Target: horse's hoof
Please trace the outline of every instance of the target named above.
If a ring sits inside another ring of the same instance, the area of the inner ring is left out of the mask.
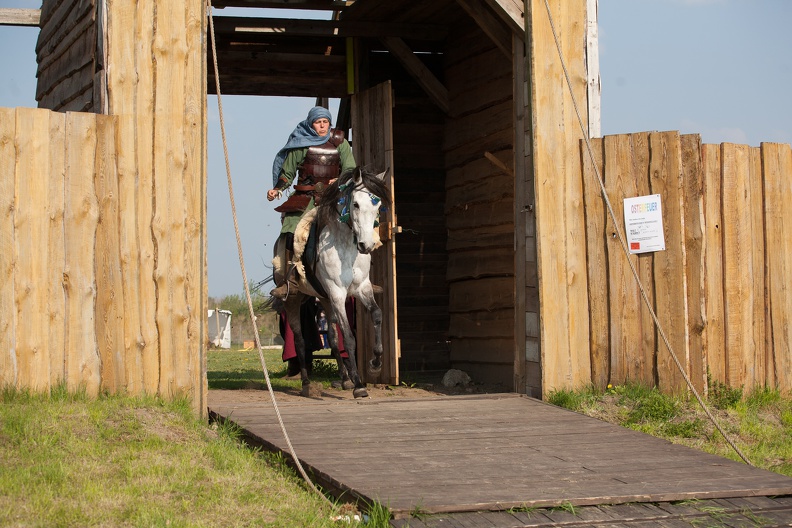
[[[382,362],[378,362],[379,364],[375,364],[375,360],[373,359],[369,362],[368,369],[370,374],[377,375],[381,372],[382,368]]]
[[[366,389],[363,387],[359,387],[361,388],[356,388],[353,390],[353,394],[354,398],[366,398],[368,397],[368,393]]]
[[[354,389],[355,385],[351,380],[344,380],[341,384],[341,385],[343,389],[348,390]]]

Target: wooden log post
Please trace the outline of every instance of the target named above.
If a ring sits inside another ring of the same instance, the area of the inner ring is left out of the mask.
[[[17,352],[15,344],[16,328],[15,289],[14,273],[15,261],[15,232],[14,228],[16,148],[15,144],[16,126],[16,113],[14,109],[0,107],[0,386],[16,387],[18,382]]]
[[[635,279],[630,266],[631,261],[654,309],[652,254],[627,255],[617,236],[617,231],[626,236],[622,204],[625,198],[649,194],[649,146],[647,133],[631,134],[605,137],[605,184],[616,218],[616,224],[610,216],[606,219],[609,299],[610,297],[610,330],[611,350],[610,381],[613,385],[629,382],[640,383],[651,386],[655,383],[654,357],[656,348],[654,324],[641,293],[641,287]]]
[[[102,388],[114,392],[127,389],[125,342],[124,333],[124,299],[125,289],[122,275],[120,241],[120,221],[118,179],[116,168],[115,141],[113,130],[113,119],[108,116],[96,116],[97,140],[94,173],[94,188],[98,200],[99,214],[96,235],[95,265],[97,282],[96,311],[96,332],[102,364]]]
[[[545,395],[556,389],[578,387],[589,383],[591,374],[589,339],[588,291],[586,261],[586,242],[579,146],[583,134],[575,114],[544,0],[529,0],[526,11],[526,43],[530,51],[528,59],[531,91],[529,104],[533,123],[532,154],[536,208],[537,254],[540,312],[540,348],[542,367],[542,391]],[[572,90],[578,102],[586,101],[587,85],[585,58],[586,4],[582,2],[569,3],[553,0],[550,4],[550,12],[558,27],[566,29],[559,35],[563,60],[571,74]],[[584,115],[586,105],[580,104]]]
[[[689,375],[690,369],[688,327],[687,284],[686,270],[687,262],[684,236],[685,230],[683,207],[684,188],[683,184],[680,136],[678,132],[650,133],[650,173],[651,193],[660,195],[663,209],[663,222],[666,250],[654,253],[654,286],[656,298],[656,313],[669,342],[670,350],[665,344],[658,343],[657,369],[658,383],[660,389],[668,392],[683,391],[687,389],[680,367]],[[678,361],[674,361],[671,355],[672,349]]]
[[[64,218],[65,210],[64,196],[65,192],[64,182],[65,178],[65,134],[66,114],[47,112],[49,116],[49,167],[45,177],[48,181],[48,199],[46,215],[49,221],[48,234],[48,271],[46,282],[48,291],[46,309],[49,333],[48,337],[50,368],[50,386],[54,387],[65,381],[65,321],[66,313],[63,271],[65,256]]]
[[[705,252],[703,276],[705,323],[703,339],[706,346],[706,369],[712,381],[723,383],[727,382],[725,351],[723,256],[723,234],[721,166],[721,150],[719,145],[706,145],[702,146],[702,162],[704,206],[704,238]]]
[[[768,353],[766,381],[770,387],[777,387],[780,391],[788,393],[792,390],[792,261],[792,207],[792,187],[789,182],[792,177],[792,150],[788,144],[763,143],[761,147],[764,178],[764,188],[767,248],[768,298],[772,348]]]
[[[594,386],[601,390],[605,389],[610,380],[610,326],[609,322],[610,312],[608,298],[608,255],[606,249],[608,245],[608,233],[606,228],[608,214],[597,175],[604,179],[605,139],[593,139],[591,143],[594,158],[593,162],[588,154],[585,143],[581,140],[581,149],[583,172],[583,181],[585,197],[585,212],[587,220],[587,239],[591,364],[591,379]]]
[[[64,255],[65,259],[63,277],[66,307],[68,315],[65,336],[65,377],[70,388],[84,387],[89,396],[100,393],[102,366],[96,336],[96,296],[95,245],[84,241],[95,241],[99,215],[99,209],[92,176],[95,167],[94,160],[97,145],[96,130],[96,115],[84,113],[70,113],[66,123],[66,162],[64,224],[65,230],[69,235],[66,239]]]
[[[722,165],[723,243],[724,263],[724,294],[726,369],[726,381],[732,387],[743,387],[749,391],[754,388],[758,370],[764,368],[764,310],[756,311],[756,296],[764,300],[763,281],[756,280],[764,271],[756,269],[755,252],[759,251],[764,237],[762,225],[757,226],[752,210],[754,199],[752,193],[758,192],[750,180],[752,174],[750,146],[723,143],[721,147]],[[761,284],[761,289],[757,291],[757,284]]]
[[[49,316],[46,312],[48,289],[49,222],[46,211],[49,195],[48,169],[49,159],[49,113],[27,108],[17,108],[17,152],[15,178],[16,198],[14,213],[14,229],[17,242],[15,254],[18,264],[14,271],[14,287],[16,312],[16,343],[19,385],[35,391],[44,391],[50,388]]]
[[[690,378],[695,389],[701,394],[706,392],[706,375],[707,353],[704,330],[705,326],[705,303],[704,280],[705,262],[704,239],[704,180],[702,169],[701,138],[698,134],[681,135],[683,182],[684,188],[683,211],[685,231],[684,236],[684,244],[686,251],[686,267],[689,345]]]

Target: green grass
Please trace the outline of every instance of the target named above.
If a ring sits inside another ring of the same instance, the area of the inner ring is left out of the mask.
[[[113,396],[93,398],[58,387],[47,396],[9,389],[0,391],[0,504],[0,526],[263,526],[279,527],[388,526],[390,510],[381,504],[361,505],[368,513],[367,523],[332,520],[353,513],[348,505],[329,505],[307,487],[281,456],[263,452],[245,445],[234,425],[207,424],[195,418],[187,401],[167,403],[156,398]],[[692,400],[668,396],[640,385],[627,384],[599,391],[589,387],[579,391],[556,391],[549,396],[549,402],[732,459],[738,458]],[[753,464],[792,477],[792,399],[767,388],[746,394],[722,387],[709,401],[721,422]],[[211,350],[207,358],[210,389],[265,388],[258,351]],[[275,388],[299,390],[300,380],[285,380],[286,366],[280,359],[280,350],[265,350],[265,359]],[[312,378],[328,384],[338,377],[334,360],[317,360]]]
[[[0,526],[135,526],[210,527],[218,526],[311,527],[351,526],[331,519],[349,508],[333,507],[307,488],[280,457],[246,447],[233,425],[208,424],[195,418],[187,401],[167,403],[155,398],[114,396],[87,397],[57,388],[49,395],[35,395],[25,391],[3,390],[0,399]],[[380,518],[387,516],[387,510],[380,508]],[[380,523],[366,526],[388,526]]]
[[[550,403],[691,447],[736,460],[741,460],[692,397],[665,395],[655,389],[635,384],[624,384],[601,391],[588,387],[575,391],[561,390],[552,392],[547,399]],[[733,389],[717,383],[711,383],[711,390],[706,403],[721,426],[751,462],[759,467],[792,477],[792,395],[784,396],[776,390],[761,387],[745,395],[742,389]]]
[[[259,353],[256,349],[248,351],[236,347],[226,350],[210,350],[207,356],[207,376],[209,389],[262,389],[266,390],[266,385]],[[281,348],[263,349],[264,358],[273,388],[277,390],[290,389],[300,390],[301,385],[300,380],[289,380],[285,379],[287,367],[286,363],[281,360]],[[311,381],[320,382],[328,388],[333,380],[339,379],[337,367],[335,360],[329,359],[322,359],[313,361],[313,370],[310,377]],[[329,352],[325,350],[322,354]]]

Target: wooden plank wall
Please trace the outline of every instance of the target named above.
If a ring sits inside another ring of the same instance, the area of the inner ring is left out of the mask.
[[[62,111],[74,111],[101,112],[100,92],[97,88],[102,84],[94,80],[102,78],[103,62],[97,47],[98,23],[99,19],[95,0],[80,0],[72,2],[60,2],[47,0],[42,3],[40,23],[41,28],[36,48],[38,65],[36,98],[40,108]]]
[[[136,215],[122,215],[118,224],[121,242],[120,265],[136,282],[124,298],[126,316],[122,324],[126,338],[121,344],[128,355],[136,358],[137,367],[144,375],[134,383],[168,397],[188,392],[200,412],[205,412],[206,390],[205,364],[207,296],[206,269],[206,51],[205,47],[206,23],[205,3],[195,0],[179,3],[155,1],[110,0],[107,4],[106,28],[107,60],[113,67],[107,71],[107,112],[118,116],[119,144],[117,148],[119,168],[118,192],[123,195],[123,211],[134,211]]]
[[[542,393],[546,394],[555,389],[579,386],[590,380],[588,288],[583,181],[576,176],[581,171],[581,161],[578,141],[583,137],[551,29],[547,6],[544,0],[528,0],[526,6],[527,63],[529,99],[526,103],[526,115],[532,116],[530,147],[525,149],[525,164],[533,179],[535,196],[526,196],[522,199],[529,205],[534,202],[536,242],[526,237],[526,245],[535,244],[540,310],[540,349],[542,372]],[[565,65],[571,76],[572,90],[581,112],[583,123],[588,122],[587,105],[588,81],[586,71],[586,2],[567,2],[560,0],[549,0],[549,7],[556,28],[562,28],[558,36]],[[526,290],[526,298],[533,293]]]
[[[449,35],[444,80],[449,88],[450,110],[445,129],[443,147],[446,171],[446,212],[448,263],[446,278],[450,286],[449,312],[450,316],[449,338],[451,346],[451,363],[453,367],[472,372],[477,381],[500,382],[509,387],[513,385],[515,349],[514,320],[514,156],[513,152],[514,124],[512,61],[467,17],[461,19]]]
[[[73,390],[83,386],[93,396],[101,390],[117,391],[117,376],[103,379],[104,365],[114,365],[113,350],[101,347],[98,338],[105,319],[97,300],[97,273],[103,257],[89,241],[101,237],[100,210],[94,179],[111,179],[115,177],[112,153],[99,149],[100,132],[114,141],[114,121],[113,117],[76,113],[61,114],[44,110],[1,108],[0,113],[0,186],[3,190],[3,219],[0,230],[3,275],[0,284],[0,318],[3,328],[0,344],[0,384],[43,392],[64,381]]]
[[[172,330],[161,330],[153,318],[142,322],[137,314],[150,304],[168,311],[174,297],[188,298],[183,285],[170,284],[158,289],[158,295],[147,299],[138,298],[138,287],[154,280],[128,255],[141,253],[137,240],[129,240],[121,225],[138,223],[135,209],[124,209],[130,194],[151,200],[150,192],[124,184],[117,152],[121,144],[117,117],[85,113],[58,113],[40,109],[0,108],[0,177],[3,213],[0,222],[0,271],[0,384],[45,391],[63,382],[71,390],[85,389],[92,396],[102,391],[135,394],[159,394],[165,397],[201,395],[205,379],[200,363],[199,347],[177,349],[165,339],[171,331],[171,341],[189,342],[188,330],[175,337]],[[203,313],[197,312],[187,319],[185,326],[203,327]],[[182,266],[201,254],[182,250],[179,257]],[[144,329],[130,321],[145,323],[150,342],[140,340]],[[151,236],[152,217],[147,218],[148,229],[140,234],[140,240]],[[179,386],[151,382],[163,379],[179,379]],[[187,349],[178,359],[175,353]]]
[[[788,291],[792,236],[788,225],[792,220],[784,204],[791,197],[792,155],[789,145],[765,144],[758,148],[732,144],[702,145],[699,135],[681,135],[677,132],[654,132],[613,136],[592,140],[596,164],[590,163],[585,145],[581,145],[587,231],[592,381],[596,387],[633,381],[656,385],[669,392],[685,390],[686,385],[648,313],[627,259],[632,262],[671,346],[697,391],[707,390],[707,373],[716,381],[747,390],[767,386],[792,390],[792,377],[788,319],[792,296]],[[660,193],[662,198],[666,251],[626,256],[614,233],[616,228],[623,232],[623,198]],[[594,170],[595,164],[604,180],[605,188],[616,215],[616,225],[607,214]]]
[[[77,113],[60,114],[3,109],[2,134],[3,244],[13,245],[14,252],[2,251],[0,305],[3,330],[0,382],[45,389],[63,378],[71,389],[83,384],[93,395],[100,390],[155,394],[168,398],[188,396],[199,413],[206,414],[206,159],[205,4],[197,0],[177,4],[148,1],[110,0],[101,14],[89,0],[72,3],[47,0],[42,7],[42,28],[38,45],[40,106],[107,112],[108,116]],[[113,67],[95,83],[85,75],[103,68],[104,56]]]
[[[190,343],[189,327],[203,328],[204,312],[191,313],[180,336],[160,327],[155,319],[141,320],[139,312],[169,311],[175,297],[190,299],[190,290],[183,284],[171,283],[157,289],[157,296],[145,299],[138,295],[138,286],[155,283],[154,276],[128,256],[142,254],[139,241],[152,236],[153,216],[141,221],[135,209],[125,209],[131,195],[151,201],[151,189],[129,186],[123,180],[118,153],[123,142],[116,117],[86,113],[57,113],[42,109],[0,108],[0,242],[0,385],[46,391],[63,382],[70,390],[84,389],[92,396],[102,391],[132,394],[158,394],[166,398],[193,396],[197,411],[204,412],[205,373],[201,373],[201,346],[175,348],[170,342]],[[129,239],[121,226],[140,222],[148,226],[136,239]],[[189,267],[191,259],[202,257],[200,253],[181,250],[178,261],[170,264]],[[179,385],[157,383],[162,379],[177,380]],[[143,331],[151,340],[141,341]]]

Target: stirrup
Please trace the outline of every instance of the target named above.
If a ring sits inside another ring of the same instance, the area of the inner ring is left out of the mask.
[[[297,287],[296,281],[292,284],[293,279],[292,276],[296,269],[295,265],[290,263],[290,266],[286,274],[285,281],[270,292],[270,296],[280,299],[280,300],[285,302],[291,292],[291,287],[292,285],[296,291]]]
[[[288,281],[270,291],[270,296],[280,299],[281,301],[285,301],[287,299],[290,292]]]

